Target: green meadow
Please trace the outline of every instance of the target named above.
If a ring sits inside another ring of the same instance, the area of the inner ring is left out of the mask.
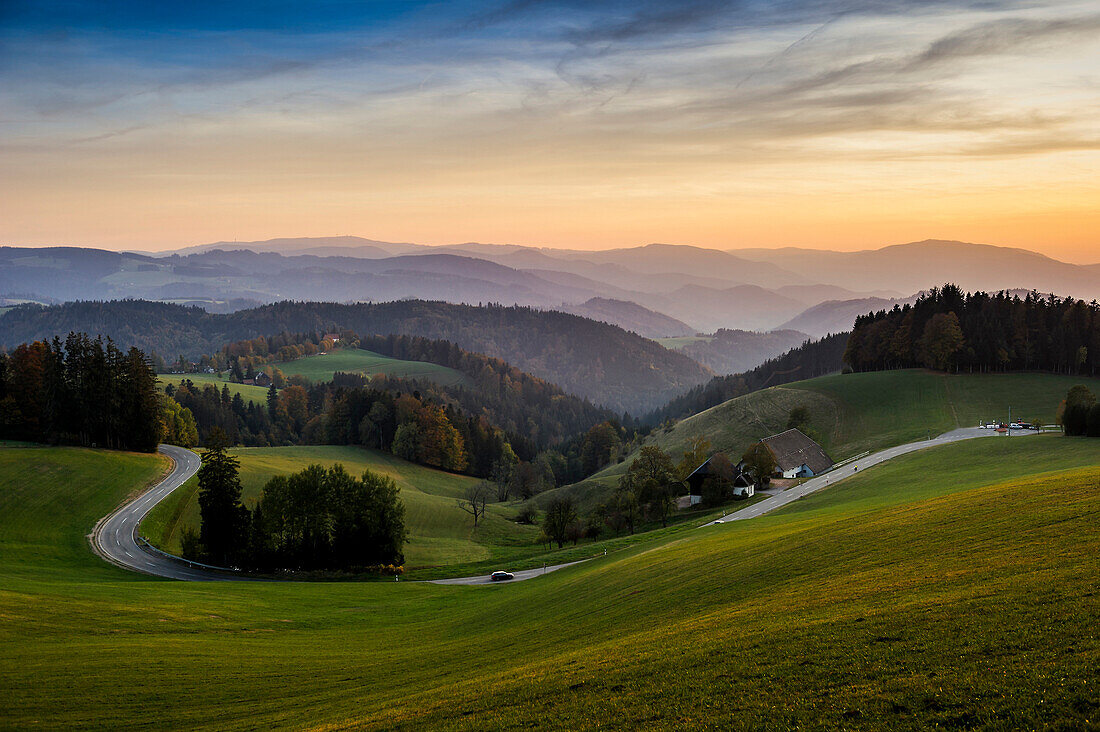
[[[921,370],[893,371],[832,375],[774,387],[738,397],[675,423],[671,430],[655,429],[644,444],[657,444],[677,459],[698,435],[709,440],[714,451],[723,451],[735,459],[760,438],[785,430],[791,410],[804,406],[810,414],[809,431],[835,460],[922,439],[962,427],[976,426],[980,420],[1008,419],[1010,406],[1013,417],[1053,424],[1059,403],[1074,384],[1085,383],[1100,392],[1100,379],[1039,374],[946,374]],[[586,507],[603,499],[631,464],[636,452],[579,483],[559,489],[576,497]]]
[[[63,448],[0,448],[0,687],[5,690],[0,727],[205,729],[304,728],[310,729],[687,728],[791,729],[1093,728],[1100,710],[1099,576],[1095,568],[1100,545],[1100,452],[1095,441],[1045,436],[1015,440],[977,440],[901,457],[764,518],[663,535],[532,581],[485,587],[457,587],[415,583],[181,583],[125,572],[94,557],[84,537],[101,515],[164,469],[157,457]]]
[[[158,375],[159,382],[162,386],[171,383],[177,386],[185,380],[190,380],[200,389],[209,384],[214,385],[219,391],[224,387],[228,387],[231,395],[240,394],[245,402],[253,402],[266,406],[268,388],[232,382],[215,374],[195,373],[193,374],[162,374]]]
[[[348,348],[334,350],[328,353],[304,357],[290,362],[276,364],[286,376],[300,375],[315,383],[330,381],[335,372],[359,373],[369,377],[376,374],[384,374],[395,377],[427,380],[447,386],[454,385],[468,385],[471,381],[465,374],[450,368],[426,362],[395,359],[363,349]]]
[[[272,476],[300,471],[310,464],[329,466],[339,463],[356,476],[367,470],[395,479],[405,508],[410,537],[405,549],[407,578],[420,579],[486,574],[497,569],[523,569],[587,558],[643,540],[640,536],[607,536],[598,542],[584,541],[559,551],[538,543],[539,527],[515,523],[521,502],[489,503],[487,513],[474,528],[471,515],[458,506],[458,500],[468,486],[478,483],[480,479],[457,475],[411,463],[381,451],[345,446],[305,446],[270,448],[236,448],[229,451],[241,461],[242,501],[251,508]],[[198,479],[193,478],[150,511],[139,530],[153,544],[169,552],[179,554],[183,530],[199,528]],[[740,503],[712,512],[683,512],[660,535],[672,534],[749,503]]]
[[[533,545],[540,531],[535,527],[518,525],[512,519],[517,509],[508,504],[490,504],[488,512],[475,530],[471,516],[456,504],[467,487],[479,481],[474,478],[452,474],[407,462],[383,452],[348,446],[304,446],[272,448],[238,448],[229,452],[241,461],[242,500],[249,508],[254,505],[267,481],[275,476],[297,472],[314,463],[329,466],[340,462],[351,474],[358,475],[367,470],[390,477],[398,483],[411,539],[406,548],[406,565],[408,569],[473,564],[494,558],[493,547]],[[193,478],[154,509],[141,526],[141,531],[152,543],[172,553],[179,553],[181,532],[186,528],[199,529],[198,478]]]
[[[709,342],[715,339],[713,336],[704,336],[697,335],[693,336],[670,337],[653,339],[658,343],[670,350],[678,350],[689,344],[697,342]]]
[[[331,381],[335,372],[357,373],[369,377],[378,373],[394,377],[425,380],[447,386],[461,385],[468,386],[473,382],[468,376],[456,370],[431,363],[390,358],[367,350],[349,348],[305,357],[288,362],[277,362],[273,364],[287,376],[299,375],[314,383]],[[195,373],[182,375],[162,374],[158,377],[162,384],[170,383],[178,384],[187,378],[200,387],[211,383],[218,387],[228,386],[231,394],[241,394],[243,400],[265,405],[268,388],[234,383],[216,374]]]

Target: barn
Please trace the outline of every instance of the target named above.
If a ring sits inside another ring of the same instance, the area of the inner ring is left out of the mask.
[[[793,429],[765,438],[761,441],[773,455],[777,465],[776,476],[786,478],[810,477],[820,474],[833,466],[833,462],[820,445],[797,429]]]

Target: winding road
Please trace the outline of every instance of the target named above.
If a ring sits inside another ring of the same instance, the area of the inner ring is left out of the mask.
[[[187,581],[277,581],[243,575],[178,559],[159,552],[138,540],[138,526],[152,508],[194,475],[202,464],[199,456],[190,450],[172,445],[161,445],[158,450],[175,463],[170,473],[152,488],[119,508],[98,523],[89,538],[93,548],[104,559],[124,568],[154,576]],[[711,522],[707,526],[756,518],[856,474],[859,468],[865,469],[905,454],[928,448],[974,438],[1002,436],[992,431],[978,428],[964,428],[949,432],[932,439],[896,446],[861,458],[852,465],[844,466]],[[513,582],[530,579],[580,562],[571,562],[515,572]],[[491,584],[487,575],[431,580],[435,584],[458,585],[478,585]]]

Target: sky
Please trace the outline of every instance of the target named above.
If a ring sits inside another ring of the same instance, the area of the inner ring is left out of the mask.
[[[473,241],[597,250],[659,242],[721,248],[798,246],[850,250],[935,238],[1024,247],[1072,262],[1100,263],[1100,5],[1089,1],[917,0],[627,1],[383,2],[101,2],[0,0],[0,245],[69,245],[158,250],[216,241],[352,234],[378,240],[444,244]]]

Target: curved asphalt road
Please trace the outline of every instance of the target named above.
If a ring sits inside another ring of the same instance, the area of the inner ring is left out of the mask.
[[[974,438],[989,437],[1010,438],[993,430],[978,428],[961,428],[943,434],[933,439],[910,443],[894,447],[860,458],[852,463],[841,467],[777,494],[734,513],[729,514],[705,525],[711,526],[716,524],[755,518],[780,508],[800,498],[834,484],[857,473],[859,469],[865,469],[905,454],[928,448]],[[1016,437],[1039,433],[1031,431],[1024,431]]]
[[[171,473],[155,486],[100,521],[89,538],[96,553],[108,561],[127,569],[155,576],[186,581],[276,581],[195,566],[158,554],[137,541],[137,530],[140,523],[153,507],[194,475],[201,465],[201,459],[195,452],[176,446],[160,445],[159,451],[174,461]],[[528,579],[578,563],[572,562],[535,569],[515,572],[513,582]],[[437,584],[458,585],[491,584],[488,575],[479,576],[434,580]]]
[[[90,537],[93,548],[101,557],[126,569],[162,577],[184,580],[208,581],[249,579],[189,566],[182,562],[156,554],[136,540],[138,525],[154,506],[194,475],[202,463],[197,453],[177,446],[161,445],[159,451],[174,461],[174,468],[161,482],[132,501],[124,505],[98,523]]]

